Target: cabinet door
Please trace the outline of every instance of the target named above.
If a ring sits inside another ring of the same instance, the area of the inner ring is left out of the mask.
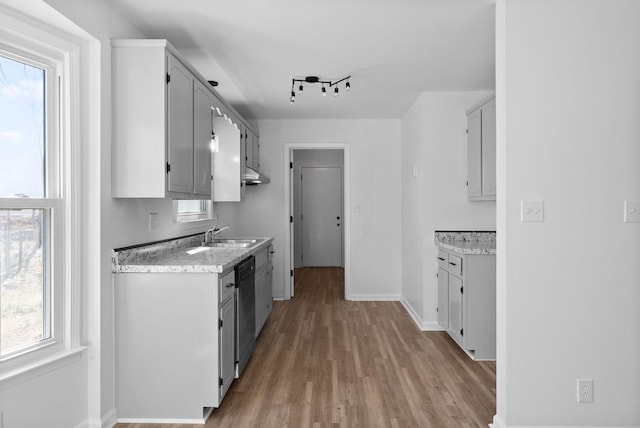
[[[448,316],[448,330],[450,334],[459,344],[463,345],[463,308],[462,289],[463,283],[461,279],[452,275],[448,276],[449,293],[448,297],[449,301]]]
[[[267,268],[267,277],[265,290],[266,312],[265,310],[263,325],[268,318],[272,310],[273,302],[273,266],[270,262]]]
[[[261,330],[263,324],[264,314],[264,292],[266,273],[266,269],[260,269],[260,271],[256,272],[255,283],[255,337],[257,338]]]
[[[439,325],[445,329],[449,328],[448,327],[448,319],[449,313],[448,309],[449,303],[449,275],[447,271],[441,268],[438,268],[438,321]]]
[[[168,163],[167,188],[168,192],[174,192],[192,194],[193,188],[193,77],[186,67],[170,54],[167,57],[170,80],[167,86],[168,90],[168,136],[167,159]]]
[[[482,138],[482,196],[496,196],[496,108],[495,99],[482,106],[482,128],[481,132]]]
[[[481,180],[482,176],[481,168],[482,130],[482,112],[480,108],[467,115],[467,175],[467,189],[468,197],[477,197],[481,196],[482,186]]]
[[[211,148],[212,122],[212,110],[211,112],[212,101],[210,93],[206,87],[200,82],[196,80],[194,83],[194,105],[193,126],[194,138],[193,147],[194,151],[193,166],[194,193],[200,196],[204,199],[209,199],[211,194]]]
[[[226,301],[220,308],[220,317],[221,323],[219,339],[219,352],[220,376],[222,380],[220,387],[220,402],[229,388],[234,378],[235,372],[234,343],[235,302],[235,296]]]

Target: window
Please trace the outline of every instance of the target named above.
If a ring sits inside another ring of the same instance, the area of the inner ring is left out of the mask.
[[[174,203],[174,217],[176,222],[190,222],[206,220],[210,220],[212,217],[211,213],[212,211],[212,206],[211,201],[205,200],[176,200]]]
[[[70,105],[69,86],[63,77],[70,77],[70,52],[16,33],[5,37],[0,29],[0,149],[0,381],[19,374],[25,366],[79,347],[78,327],[70,322],[78,319],[79,307],[71,304],[77,300],[78,245],[70,245],[77,236],[77,195],[71,189],[71,182],[78,178],[73,161],[78,145],[71,146],[76,137],[68,132]]]

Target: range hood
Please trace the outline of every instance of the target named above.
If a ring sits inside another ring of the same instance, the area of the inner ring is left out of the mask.
[[[263,174],[248,167],[246,167],[242,178],[247,185],[253,185],[269,183],[271,178]]]

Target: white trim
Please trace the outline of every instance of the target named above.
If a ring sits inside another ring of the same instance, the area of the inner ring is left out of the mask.
[[[0,378],[0,391],[7,389],[26,381],[43,375],[49,372],[73,363],[81,359],[86,347],[79,347],[72,350],[65,351],[65,352],[56,354],[46,359],[41,359],[31,364],[22,366],[9,372],[3,374]]]
[[[505,428],[507,427],[503,420],[497,415],[494,415],[493,420],[493,422],[489,424],[489,427],[492,428]]]
[[[351,172],[350,143],[283,143],[283,171],[284,227],[285,234],[283,263],[286,282],[283,299],[288,301],[291,297],[291,278],[286,274],[292,270],[294,264],[291,245],[292,235],[289,217],[292,213],[291,200],[290,201],[292,189],[290,168],[291,150],[319,149],[323,150],[330,149],[342,149],[344,154],[343,161],[343,187],[344,191],[343,202],[344,216],[343,220],[344,230],[344,264],[345,300],[352,300],[351,291],[351,244],[350,240],[351,226]],[[388,295],[378,300],[390,300]],[[399,296],[394,296],[393,300],[399,300]]]
[[[391,294],[379,294],[381,295],[373,294],[352,294],[349,300],[358,301],[401,301],[401,295]]]
[[[106,413],[100,420],[91,420],[85,421],[74,428],[113,428],[117,423],[117,414],[116,409],[112,409]]]
[[[184,424],[201,425],[205,424],[208,418],[209,414],[201,419],[170,419],[142,418],[118,418],[117,423],[137,424]]]
[[[400,301],[417,326],[421,331],[446,331],[438,322],[430,321],[423,321],[421,317],[417,313],[414,309],[403,296]]]

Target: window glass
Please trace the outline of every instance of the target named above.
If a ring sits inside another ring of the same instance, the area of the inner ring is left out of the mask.
[[[206,213],[206,205],[204,200],[178,200],[178,215],[187,214],[195,214]]]
[[[45,112],[45,70],[0,53],[0,198],[6,198],[0,210],[0,358],[39,344],[52,337],[52,325],[51,284],[49,264],[52,252],[48,250],[52,212],[46,199],[45,142],[46,133]]]
[[[48,209],[1,209],[0,215],[0,355],[5,355],[35,344],[51,337],[50,294],[46,272],[47,247]]]
[[[41,69],[19,61],[0,55],[0,197],[22,197],[41,198],[45,196],[45,71]]]

